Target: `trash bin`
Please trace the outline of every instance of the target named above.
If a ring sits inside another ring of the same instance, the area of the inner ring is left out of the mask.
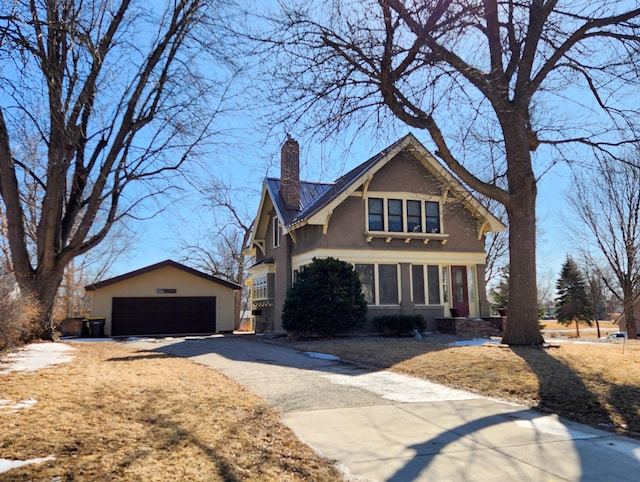
[[[60,324],[59,330],[60,330],[62,336],[80,336],[82,331],[83,323],[84,319],[79,317],[66,317]]]
[[[92,338],[93,337],[104,337],[104,332],[105,318],[88,318]]]
[[[90,325],[88,320],[83,318],[82,325],[80,336],[81,337],[85,338],[86,337],[90,337]]]

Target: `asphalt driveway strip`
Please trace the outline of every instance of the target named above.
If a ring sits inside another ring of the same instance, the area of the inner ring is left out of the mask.
[[[628,481],[637,480],[640,463],[640,441],[599,430],[521,406],[494,400],[408,376],[384,370],[376,371],[318,354],[305,354],[287,347],[232,337],[180,338],[131,341],[126,343],[142,350],[153,350],[187,358],[220,371],[258,395],[282,412],[283,421],[305,442],[322,455],[336,460],[347,476],[353,480],[392,481]]]

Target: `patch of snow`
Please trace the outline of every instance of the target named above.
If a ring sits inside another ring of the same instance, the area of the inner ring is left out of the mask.
[[[482,345],[486,343],[497,343],[493,340],[489,339],[474,339],[470,340],[462,340],[453,342],[448,344],[447,346],[453,346],[457,347],[468,346],[478,346]]]
[[[421,402],[430,402],[454,400],[465,400],[483,398],[475,394],[461,390],[455,389],[406,375],[385,371],[381,371],[354,376],[335,374],[323,376],[333,383],[350,386],[367,390],[377,394],[382,397],[389,400],[408,403]]]
[[[59,364],[69,362],[74,358],[70,352],[75,349],[65,344],[57,343],[34,343],[21,348],[15,352],[9,354],[2,362],[3,367],[0,370],[0,374],[6,374],[15,371],[21,371],[32,372],[40,369]]]
[[[124,343],[134,342],[141,341],[145,341],[153,343],[157,343],[162,340],[162,341],[166,340],[164,338],[160,339],[161,338],[152,338],[148,336],[129,336],[125,338],[118,338],[117,342],[118,341]]]
[[[78,343],[84,343],[105,342],[109,342],[114,341],[113,338],[107,337],[85,338],[80,338],[76,337],[70,338],[64,338],[63,336],[62,340],[65,342]]]
[[[49,457],[29,459],[23,461],[19,460],[15,460],[0,458],[0,473],[6,472],[15,468],[18,468],[30,464],[39,463],[56,460],[55,456],[47,456]]]
[[[0,399],[0,413],[18,413],[21,409],[25,408],[29,408],[36,404],[37,400],[30,398],[23,400],[19,401],[7,400]]]
[[[328,360],[338,361],[341,359],[338,357],[333,355],[314,352],[304,352],[302,353],[312,358]]]
[[[602,436],[599,434],[587,431],[582,431],[573,426],[564,424],[559,420],[557,416],[551,415],[547,415],[534,418],[530,420],[516,420],[516,425],[524,428],[528,428],[536,431],[536,432],[556,435],[568,438],[572,440],[590,439]]]

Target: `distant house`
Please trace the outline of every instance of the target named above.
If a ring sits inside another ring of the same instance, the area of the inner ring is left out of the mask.
[[[234,293],[242,287],[196,270],[171,260],[167,260],[125,274],[86,286],[85,290],[91,295],[91,318],[105,318],[105,334],[109,336],[209,334],[219,332],[230,332],[234,330],[235,312]]]
[[[485,295],[485,234],[506,229],[411,133],[331,183],[306,182],[299,179],[299,144],[293,139],[286,140],[281,151],[281,177],[265,179],[250,244],[256,263],[250,268],[251,304],[256,331],[282,331],[281,316],[286,292],[299,271],[314,258],[334,257],[352,264],[359,275],[368,305],[368,316],[402,313],[423,315],[431,330],[435,330],[437,318],[450,316],[450,309],[456,309],[458,316],[478,317],[490,315],[490,307]]]

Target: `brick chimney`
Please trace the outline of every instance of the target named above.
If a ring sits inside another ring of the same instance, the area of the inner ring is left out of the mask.
[[[287,209],[296,211],[300,209],[300,189],[299,166],[299,146],[298,142],[289,136],[281,148],[281,184],[280,191],[285,203]]]

